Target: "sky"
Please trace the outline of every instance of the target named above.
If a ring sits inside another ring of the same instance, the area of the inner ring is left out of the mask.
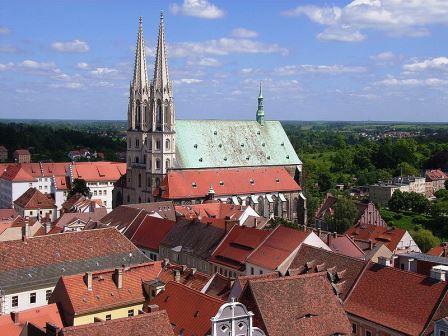
[[[223,0],[129,0],[125,1],[99,0],[14,0],[0,0],[0,118],[55,119],[126,119],[127,108],[139,17],[142,15],[149,77],[152,78],[153,65],[160,11],[164,11],[170,74],[173,85],[176,117],[183,119],[254,119],[257,107],[258,85],[263,80],[266,119],[278,120],[448,121],[448,0],[357,0],[353,1]]]

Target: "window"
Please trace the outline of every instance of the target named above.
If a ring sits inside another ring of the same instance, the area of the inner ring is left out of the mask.
[[[170,140],[168,139],[166,139],[165,143],[165,147],[166,149],[170,149]]]
[[[103,201],[104,205],[107,206],[107,201]]]
[[[158,159],[156,159],[156,169],[160,169],[160,160]]]
[[[31,217],[33,215],[33,211],[30,211],[29,214]]]
[[[111,315],[109,314],[107,315],[106,315],[105,319],[107,320],[111,320]]]
[[[97,194],[97,190],[94,190],[94,196],[98,195]]]
[[[48,302],[49,299],[52,293],[52,290],[46,290],[46,301]]]
[[[107,190],[104,190],[103,193],[105,196],[107,194]]]
[[[161,146],[159,145],[161,145],[160,140],[157,140],[156,143],[156,149],[159,150]]]
[[[34,292],[32,293],[30,293],[30,303],[36,303],[36,293]]]
[[[168,159],[166,159],[166,169],[170,168],[170,160]]]
[[[98,193],[101,197],[102,194],[102,190],[99,190]]]
[[[18,296],[13,296],[12,299],[12,303],[11,301],[12,307],[18,307]]]
[[[139,147],[139,139],[136,139],[135,143],[137,148]]]
[[[259,274],[262,275],[263,273],[263,271],[261,270],[259,270]]]
[[[130,317],[134,316],[134,311],[135,310],[131,309],[129,310],[128,311],[128,317]]]
[[[255,268],[251,267],[251,275],[254,275],[254,269]]]
[[[368,330],[365,331],[365,336],[372,336],[372,332]]]
[[[352,332],[355,336],[357,333],[357,325],[354,323],[352,323]]]

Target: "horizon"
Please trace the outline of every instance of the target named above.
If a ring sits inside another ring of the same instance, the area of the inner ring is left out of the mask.
[[[0,12],[0,119],[56,120],[125,120],[127,116],[128,86],[131,79],[139,15],[143,16],[143,28],[146,47],[148,75],[151,79],[160,9],[164,11],[170,75],[173,85],[175,107],[178,119],[197,119],[254,120],[257,107],[258,81],[263,80],[266,120],[310,122],[377,122],[448,123],[448,46],[443,42],[448,32],[448,4],[395,5],[380,1],[377,5],[397,20],[378,15],[379,9],[370,1],[335,1],[332,7],[321,1],[272,1],[260,3],[249,1],[239,4],[216,0],[181,0],[144,2],[135,0],[124,3],[108,3],[108,12],[100,1],[79,2],[63,1],[56,3],[46,0],[38,3],[27,1],[16,3],[5,2]],[[257,15],[251,15],[257,5]]]

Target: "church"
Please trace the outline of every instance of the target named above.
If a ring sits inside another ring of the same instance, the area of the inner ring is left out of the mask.
[[[171,200],[179,204],[192,204],[212,199],[242,205],[252,205],[258,213],[267,217],[281,217],[301,223],[306,223],[306,200],[300,186],[302,178],[302,163],[293,148],[280,122],[265,120],[262,88],[261,83],[258,99],[258,108],[254,120],[176,120],[172,83],[169,76],[167,48],[165,42],[164,18],[161,13],[152,81],[148,79],[142,21],[140,17],[139,22],[133,76],[130,86],[128,112],[127,151],[127,168],[125,186],[123,190],[123,200],[124,204]]]

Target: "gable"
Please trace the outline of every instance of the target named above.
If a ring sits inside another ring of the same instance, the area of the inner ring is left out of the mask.
[[[249,166],[296,165],[302,164],[294,150],[280,122],[276,121],[266,121],[264,127],[255,121],[206,120],[176,120],[176,156],[178,168],[240,167]]]

